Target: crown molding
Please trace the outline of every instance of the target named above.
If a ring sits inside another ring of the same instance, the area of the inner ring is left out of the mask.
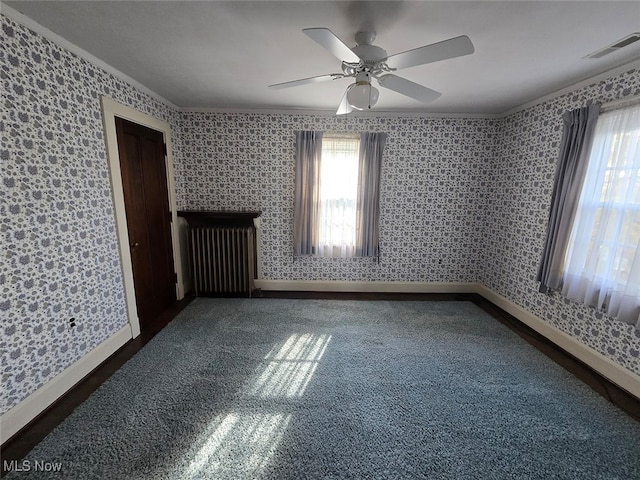
[[[177,106],[154,91],[90,53],[43,26],[20,12],[0,1],[0,13],[8,18],[40,35],[75,55],[87,61],[108,73],[127,83],[135,88],[175,110],[179,110]]]
[[[514,114],[541,104],[567,94],[571,93],[584,87],[586,87],[636,68],[640,68],[640,58],[589,77],[561,88],[550,93],[514,108],[506,111],[499,115],[502,118],[510,116]]]
[[[252,114],[256,115],[263,114],[301,115],[316,116],[335,117],[339,119],[380,117],[387,118],[450,118],[479,119],[494,119],[501,118],[501,114],[456,113],[416,112],[382,111],[378,110],[370,112],[358,112],[354,111],[347,115],[337,116],[334,110],[295,109],[243,108],[209,108],[187,107],[178,107],[179,113],[201,113],[224,114]]]
[[[249,114],[275,114],[321,116],[332,117],[336,116],[333,110],[322,110],[287,108],[215,108],[181,107],[174,104],[154,91],[81,48],[43,26],[11,7],[0,1],[0,13],[100,68],[179,112],[190,113]],[[348,117],[341,118],[365,117],[402,118],[452,118],[483,119],[501,119],[582,88],[635,68],[640,68],[640,58],[602,72],[566,86],[501,113],[479,113],[411,112],[385,111],[378,110],[374,112],[354,112]]]

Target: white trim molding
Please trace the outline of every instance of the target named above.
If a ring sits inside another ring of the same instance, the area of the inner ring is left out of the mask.
[[[174,265],[177,278],[176,289],[176,296],[179,301],[185,294],[179,227],[177,213],[170,124],[116,102],[105,96],[101,96],[105,134],[105,139],[108,157],[117,232],[128,318],[131,325],[134,339],[140,334],[140,327],[136,303],[132,264],[121,173],[115,121],[116,116],[153,129],[162,132],[167,147],[166,166],[169,205],[171,210],[171,231]]]
[[[498,307],[502,309],[545,337],[553,343],[578,359],[618,386],[640,399],[640,376],[618,364],[594,349],[580,342],[573,337],[531,313],[505,297],[482,285],[478,285],[477,293]]]
[[[131,327],[127,324],[108,339],[86,355],[74,363],[37,390],[6,412],[0,418],[1,443],[5,442],[18,432],[79,382],[132,338]]]
[[[327,292],[361,292],[384,293],[474,293],[480,295],[519,320],[618,386],[640,399],[640,376],[618,364],[604,355],[531,313],[507,298],[478,283],[416,282],[381,281],[367,282],[339,281],[266,280],[255,280],[255,286],[266,291],[304,291]]]
[[[35,32],[74,54],[131,85],[155,99],[180,112],[220,113],[273,114],[335,116],[334,110],[322,110],[287,108],[256,108],[189,107],[178,106],[141,83],[61,36],[43,26],[7,4],[0,2],[0,13]],[[459,118],[504,118],[513,114],[589,85],[640,66],[640,60],[636,59],[622,65],[591,75],[524,103],[498,113],[457,112],[397,111],[384,111],[366,112],[366,116],[394,117]]]
[[[633,69],[640,67],[640,59],[636,59],[629,62],[602,72],[598,74],[589,76],[577,82],[572,83],[554,91],[501,113],[499,116],[503,118],[554,99],[566,94],[574,92],[580,89],[621,74]]]
[[[232,114],[243,114],[258,115],[262,114],[277,115],[296,115],[307,116],[336,117],[335,109],[329,110],[294,108],[266,108],[255,107],[251,108],[193,107],[177,107],[178,112],[191,113]],[[411,118],[431,118],[442,119],[453,118],[476,119],[487,119],[502,118],[503,114],[497,113],[445,112],[431,112],[415,110],[381,110],[361,112],[355,110],[348,116],[353,117]]]
[[[120,79],[144,93],[157,100],[174,109],[178,108],[176,105],[131,77],[66,39],[38,23],[17,10],[0,1],[0,13],[47,39],[68,51],[87,61],[108,73]]]
[[[374,281],[334,281],[312,280],[273,280],[257,279],[254,287],[269,291],[305,291],[328,292],[362,292],[385,293],[475,293],[478,287],[476,283],[430,282]]]
[[[256,287],[273,291],[359,292],[396,293],[474,293],[480,295],[533,329],[617,385],[636,397],[640,399],[640,376],[616,363],[600,353],[534,315],[505,297],[478,283],[419,282],[375,281],[371,282],[331,281],[255,280]],[[131,326],[127,325],[92,351],[0,417],[0,429],[3,443],[36,417],[83,378],[132,338]]]

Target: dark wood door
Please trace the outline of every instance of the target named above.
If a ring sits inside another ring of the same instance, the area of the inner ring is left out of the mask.
[[[138,314],[142,328],[147,327],[166,309],[176,302],[175,281],[170,222],[171,218],[168,197],[167,178],[165,162],[165,147],[163,133],[116,117],[116,128],[123,185],[129,239]]]

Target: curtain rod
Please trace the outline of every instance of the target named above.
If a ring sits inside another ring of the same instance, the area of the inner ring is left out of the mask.
[[[601,105],[601,111],[609,111],[618,109],[633,105],[640,103],[640,95],[634,95],[636,96],[627,97],[605,103]]]

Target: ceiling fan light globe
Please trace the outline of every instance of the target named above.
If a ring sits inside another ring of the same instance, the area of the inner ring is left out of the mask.
[[[352,86],[347,93],[347,100],[351,107],[358,110],[367,110],[374,106],[377,102],[379,97],[379,91],[368,82],[359,82]]]

